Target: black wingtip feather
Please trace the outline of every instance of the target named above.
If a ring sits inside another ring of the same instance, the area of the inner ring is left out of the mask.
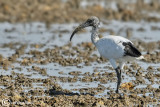
[[[135,47],[131,42],[124,42],[122,43],[124,47],[125,45],[125,50],[124,48],[125,53],[124,56],[129,56],[136,57],[140,57],[142,55],[140,51],[137,49]]]

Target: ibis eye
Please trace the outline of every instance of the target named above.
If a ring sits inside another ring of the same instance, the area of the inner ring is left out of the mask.
[[[92,23],[92,20],[90,19],[86,22],[91,23]]]

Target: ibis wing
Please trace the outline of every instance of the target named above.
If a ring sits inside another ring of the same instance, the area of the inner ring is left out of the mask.
[[[137,49],[135,47],[131,42],[124,42],[121,44],[125,47],[124,50],[125,51],[124,56],[129,56],[136,57],[140,57],[141,55],[140,51]]]

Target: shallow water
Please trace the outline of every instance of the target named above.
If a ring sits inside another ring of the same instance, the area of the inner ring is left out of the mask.
[[[34,22],[36,23],[30,23],[20,24],[0,23],[0,37],[4,39],[0,39],[0,45],[1,47],[4,43],[15,43],[15,42],[23,44],[29,44],[29,45],[25,51],[26,53],[35,48],[29,47],[31,43],[32,44],[44,44],[44,47],[38,49],[36,50],[42,51],[48,48],[54,48],[55,45],[60,46],[62,46],[68,43],[69,43],[69,38],[74,28],[78,25],[77,23],[73,24],[55,24],[51,25],[49,29],[47,29],[44,23]],[[34,71],[27,72],[29,68],[30,70],[32,66],[36,65],[37,64],[34,64],[30,66],[21,66],[20,64],[16,63],[13,64],[14,67],[22,67],[22,71],[16,70],[14,70],[14,72],[19,73],[21,73],[25,75],[30,75],[29,78],[49,78],[49,76],[64,77],[75,77],[71,75],[69,75],[69,72],[74,71],[80,71],[82,75],[83,74],[87,72],[92,73],[93,73],[94,69],[98,69],[96,70],[101,73],[108,72],[115,72],[114,70],[110,70],[104,66],[111,66],[108,62],[100,64],[96,62],[95,62],[88,66],[83,66],[79,68],[75,66],[67,66],[65,67],[60,65],[56,63],[51,63],[44,65],[37,65],[41,68],[45,68],[47,72],[47,73],[46,77]],[[154,26],[160,28],[160,23],[151,23],[143,22],[143,21],[139,23],[131,22],[124,22],[114,21],[114,20],[109,22],[109,24],[105,24],[103,20],[103,22],[101,26],[102,27],[106,29],[112,29],[117,35],[121,35],[125,37],[126,37],[126,29],[131,28],[132,30],[132,35],[130,39],[133,40],[137,40],[137,39],[148,42],[155,41],[159,41],[160,39],[160,30],[152,30],[151,27]],[[62,82],[59,80],[56,81],[56,83],[60,84],[63,88],[64,89],[68,89],[79,93],[79,91],[75,91],[74,89],[88,88],[95,88],[100,84],[106,87],[105,91],[94,96],[98,97],[105,96],[109,91],[111,91],[106,88],[109,87],[115,91],[116,83],[115,81],[110,81],[106,84],[103,84],[98,81],[88,82],[83,82],[79,81],[75,82]],[[90,31],[89,33],[90,27],[89,29],[88,27],[87,32],[80,33],[75,35],[72,41],[72,44],[75,45],[82,42],[91,42],[90,37]],[[4,48],[0,47],[0,54],[4,56],[5,57],[11,56],[15,51],[16,50],[8,48]],[[136,62],[144,69],[146,70],[148,66],[152,66],[157,69],[160,65],[160,64],[149,63],[145,63],[140,61]],[[124,78],[122,82],[133,82],[131,81],[136,79],[135,78],[127,75],[123,73]],[[1,70],[0,75],[11,75],[11,67],[8,71]],[[141,84],[135,86],[135,88],[146,88],[147,85],[151,83],[146,80],[146,84],[145,85]],[[23,60],[24,57],[33,57],[26,54],[23,54],[18,60]],[[33,86],[42,88],[44,87],[38,84],[42,84],[40,83],[33,83]],[[159,85],[160,84],[153,84],[152,86],[158,89]],[[109,35],[109,32],[103,32],[102,35]],[[139,31],[140,27],[144,29],[144,31]],[[77,77],[81,78],[84,76],[80,75]],[[61,70],[64,74],[60,74]],[[95,53],[99,55],[97,51]],[[131,64],[127,64],[128,67]],[[159,71],[153,71],[156,73]],[[5,87],[1,86],[0,87],[4,88]],[[150,93],[148,94],[152,94],[154,93]],[[26,90],[24,91],[27,91],[27,87]],[[133,71],[136,72],[138,71]]]

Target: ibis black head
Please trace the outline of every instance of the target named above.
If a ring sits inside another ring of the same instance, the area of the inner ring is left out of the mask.
[[[72,38],[74,35],[76,33],[82,29],[86,27],[87,27],[91,26],[96,28],[97,27],[98,27],[100,23],[99,24],[99,19],[97,17],[93,16],[88,19],[87,20],[87,21],[79,25],[73,32],[70,38],[70,42],[72,39]]]

